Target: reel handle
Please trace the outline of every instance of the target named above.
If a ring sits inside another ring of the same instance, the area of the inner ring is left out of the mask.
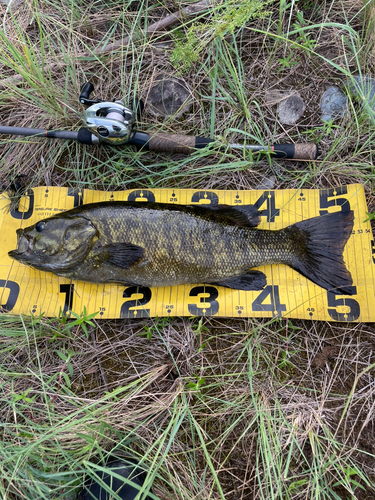
[[[102,102],[101,100],[97,99],[91,99],[89,98],[90,94],[94,91],[94,87],[92,83],[88,82],[86,82],[82,85],[79,98],[80,103],[86,106],[90,106],[94,104]]]

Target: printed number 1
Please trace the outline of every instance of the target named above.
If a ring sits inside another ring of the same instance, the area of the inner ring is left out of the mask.
[[[73,302],[74,284],[61,284],[60,287],[60,292],[61,294],[65,294],[65,298],[63,310],[63,314],[66,316],[67,312],[71,311],[73,306]]]
[[[72,196],[74,199],[74,207],[77,207],[83,205],[83,190],[78,188],[68,188],[67,196]]]

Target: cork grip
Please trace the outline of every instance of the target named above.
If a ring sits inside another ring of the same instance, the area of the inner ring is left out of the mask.
[[[161,152],[167,152],[183,154],[190,154],[194,151],[196,142],[196,137],[177,134],[159,133],[153,135],[148,142],[148,147],[150,151]]]
[[[299,144],[295,144],[295,148],[294,159],[307,160],[314,160],[318,157],[319,151],[317,145],[313,143],[308,143],[304,144],[303,143]]]
[[[299,144],[291,144],[276,144],[271,147],[271,149],[276,158],[288,159],[305,160],[315,160],[319,153],[317,145],[313,143]]]

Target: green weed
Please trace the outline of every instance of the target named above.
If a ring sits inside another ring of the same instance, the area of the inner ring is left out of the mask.
[[[203,24],[195,23],[190,26],[186,31],[184,36],[179,29],[174,36],[175,46],[171,54],[171,62],[180,72],[185,73],[191,69],[192,65],[198,61],[199,55],[207,45],[212,43],[217,39],[221,40],[228,34],[234,34],[235,30],[240,29],[245,26],[252,20],[267,17],[271,12],[265,8],[271,3],[269,0],[241,0],[240,2],[231,0],[227,0],[222,9],[215,9],[213,12],[213,18],[211,22]]]

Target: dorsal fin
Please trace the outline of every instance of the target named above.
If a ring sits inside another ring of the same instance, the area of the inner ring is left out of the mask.
[[[193,209],[196,215],[200,215],[204,217],[204,211],[208,215],[211,220],[213,219],[219,222],[236,225],[242,227],[255,227],[259,225],[261,219],[259,210],[253,205],[233,206],[225,205],[195,206],[197,205],[188,207]]]

